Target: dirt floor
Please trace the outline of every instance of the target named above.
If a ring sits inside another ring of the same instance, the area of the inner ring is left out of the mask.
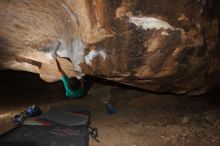
[[[97,127],[99,132],[99,138],[100,143],[98,143],[92,139],[90,139],[90,146],[173,146],[193,146],[197,145],[202,146],[220,146],[220,91],[216,90],[206,95],[196,97],[178,96],[166,94],[155,94],[134,89],[124,87],[114,84],[108,84],[107,81],[95,83],[87,96],[82,99],[74,100],[69,100],[65,98],[63,86],[61,82],[50,84],[41,81],[37,75],[25,73],[16,73],[9,71],[5,72],[0,72],[0,133],[9,129],[12,128],[10,118],[32,104],[38,104],[45,111],[52,105],[56,104],[73,105],[86,105],[91,111],[93,127]],[[105,110],[106,108],[105,104],[110,100],[115,103],[115,107],[117,108],[117,113],[112,115],[107,115]]]

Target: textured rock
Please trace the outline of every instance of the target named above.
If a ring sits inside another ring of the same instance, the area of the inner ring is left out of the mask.
[[[48,82],[52,82],[58,80],[57,69],[51,54],[54,49],[58,48],[57,53],[60,57],[60,61],[64,70],[68,75],[80,77],[85,74],[88,74],[149,90],[159,92],[171,92],[179,94],[187,93],[192,94],[201,94],[218,85],[219,65],[219,17],[218,10],[220,7],[218,0],[212,0],[208,1],[202,0],[141,0],[55,0],[0,0],[0,65],[1,69],[23,70],[40,74],[41,78]]]

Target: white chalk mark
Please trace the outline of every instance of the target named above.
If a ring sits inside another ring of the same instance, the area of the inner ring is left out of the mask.
[[[166,29],[164,30],[170,29],[174,29],[170,24],[162,20],[156,18],[150,17],[138,17],[130,16],[129,19],[130,23],[132,23],[139,27],[141,27],[146,30],[149,29]]]
[[[75,69],[75,71],[80,72],[81,72],[80,64],[84,61],[84,49],[85,47],[83,43],[80,39],[76,39],[72,42],[72,46],[70,50],[68,50],[68,55],[70,59],[74,65]]]
[[[164,31],[163,32],[162,30],[161,35],[168,36],[170,34],[168,32]]]
[[[79,78],[84,75],[81,73],[81,69],[80,64],[83,63],[84,59],[84,49],[85,47],[83,41],[82,41],[79,39],[75,38],[72,42],[71,44],[67,44],[64,40],[61,39],[59,40],[60,46],[57,50],[56,52],[59,57],[62,57],[69,58],[74,66],[74,70],[78,73],[77,76],[77,78]],[[47,53],[47,58],[52,58],[52,57],[51,53]]]
[[[93,58],[97,57],[95,56],[100,56],[105,60],[107,57],[106,53],[104,52],[106,51],[101,50],[99,51],[93,50],[89,52],[90,53],[85,56],[85,61],[87,65],[92,65],[92,62]]]

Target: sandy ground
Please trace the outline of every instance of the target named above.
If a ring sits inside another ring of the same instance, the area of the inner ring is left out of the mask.
[[[85,105],[91,110],[92,120],[92,126],[98,128],[99,134],[99,138],[100,143],[98,143],[92,139],[90,139],[90,146],[173,146],[193,146],[197,145],[202,146],[220,146],[220,92],[216,90],[206,95],[196,97],[178,96],[166,94],[155,94],[138,90],[123,87],[116,85],[108,85],[101,83],[95,83],[91,89],[88,96],[78,100],[67,100],[64,95],[64,90],[61,82],[50,84],[45,83],[40,80],[38,76],[24,73],[2,72],[0,74],[0,96],[1,100],[0,105],[0,133],[4,132],[12,127],[9,121],[12,116],[23,110],[28,106],[32,104],[38,104],[45,111],[52,105],[56,104],[73,105]],[[111,116],[106,114],[105,109],[105,105],[109,100],[115,103],[115,107],[117,108],[117,113]]]

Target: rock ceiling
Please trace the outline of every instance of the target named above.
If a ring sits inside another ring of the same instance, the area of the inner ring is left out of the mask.
[[[79,78],[86,74],[111,80],[138,87],[144,89],[159,92],[170,92],[178,94],[188,93],[193,95],[202,94],[218,85],[219,65],[219,17],[218,10],[220,6],[217,0],[149,0],[18,0],[0,0],[0,67],[2,70],[7,69],[27,71],[39,74],[42,79],[48,82],[53,82],[59,80],[55,63],[51,54],[56,48],[62,68],[70,76],[76,76]]]

